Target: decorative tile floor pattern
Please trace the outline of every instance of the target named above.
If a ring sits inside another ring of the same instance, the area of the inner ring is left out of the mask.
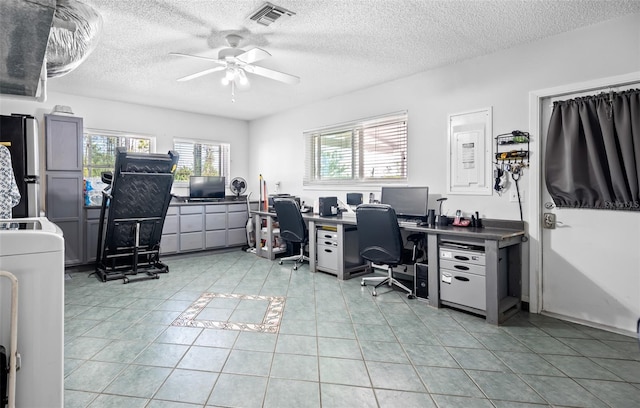
[[[369,287],[361,287],[359,278],[342,282],[325,273],[310,273],[306,264],[297,270],[236,250],[227,252],[163,258],[171,270],[158,279],[124,285],[118,281],[103,283],[83,272],[70,271],[72,279],[65,281],[65,407],[164,408],[256,407],[288,408],[329,407],[473,408],[610,407],[640,407],[640,351],[637,339],[533,314],[523,312],[498,327],[485,324],[484,319],[448,308],[435,309],[396,290],[372,298]]]
[[[214,328],[221,329],[273,333],[278,333],[285,303],[285,298],[281,296],[266,296],[233,294],[205,293],[200,297],[194,303],[173,322],[172,326],[196,327],[212,329]],[[254,300],[265,300],[269,302],[263,320],[258,323],[210,320],[202,319],[198,319],[198,316],[214,298],[225,299]]]

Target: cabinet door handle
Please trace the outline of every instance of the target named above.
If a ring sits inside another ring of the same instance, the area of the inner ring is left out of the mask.
[[[470,260],[470,258],[465,256],[457,255],[455,255],[454,258],[458,260],[466,261]]]
[[[455,279],[460,281],[467,282],[469,281],[469,278],[464,277],[460,276],[455,276]]]
[[[454,266],[456,269],[466,271],[470,269],[469,267],[461,265],[454,265]]]
[[[324,238],[326,239],[330,239],[333,237],[330,235],[324,235]]]
[[[333,242],[329,241],[325,241],[324,244],[327,245],[333,245]]]
[[[332,253],[334,251],[330,249],[324,249],[324,251],[328,253]]]

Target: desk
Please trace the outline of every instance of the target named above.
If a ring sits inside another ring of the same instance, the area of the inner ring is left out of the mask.
[[[485,227],[480,229],[476,228],[447,226],[428,227],[406,222],[399,222],[401,229],[410,232],[421,232],[427,235],[427,257],[429,266],[428,283],[428,304],[437,308],[443,304],[485,315],[488,323],[498,324],[520,309],[521,295],[522,244],[525,233],[523,223],[519,221],[492,220],[486,219],[482,221]],[[480,246],[484,247],[485,263],[486,301],[486,310],[475,309],[440,300],[440,245],[445,242],[454,242]],[[362,271],[363,267],[352,267],[344,264],[345,227],[357,225],[355,214],[345,213],[337,216],[325,217],[310,213],[302,215],[309,225],[309,247],[310,271],[316,272],[316,253],[317,249],[316,234],[317,225],[335,225],[338,235],[338,263],[337,278],[342,280],[351,278],[353,273]],[[271,236],[273,221],[277,214],[260,211],[251,211],[255,218],[256,232],[256,243],[263,239],[261,230],[262,220],[266,219],[268,237]],[[499,299],[499,256],[506,248],[508,292],[506,297]],[[272,245],[273,239],[266,239],[266,249],[257,249],[256,254],[272,259],[275,257]]]

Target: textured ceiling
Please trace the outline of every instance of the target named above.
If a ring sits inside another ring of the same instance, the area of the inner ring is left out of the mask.
[[[270,2],[297,13],[291,17],[283,17],[266,28],[247,18],[265,2],[248,0],[81,0],[96,8],[103,15],[104,25],[95,50],[80,67],[65,76],[48,80],[49,90],[249,120],[442,66],[628,14],[640,12],[640,1],[443,1],[419,0],[274,0]],[[170,52],[188,53],[217,58],[217,51],[226,45],[223,36],[231,32],[245,36],[240,48],[258,47],[267,50],[272,56],[256,64],[301,77],[298,85],[289,85],[249,74],[251,89],[237,93],[235,104],[231,100],[230,89],[219,82],[223,74],[218,72],[186,82],[177,82],[176,79],[214,66],[209,61],[169,56]]]

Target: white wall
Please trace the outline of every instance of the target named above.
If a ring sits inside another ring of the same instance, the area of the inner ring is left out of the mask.
[[[44,127],[44,114],[51,113],[55,105],[71,106],[75,116],[82,117],[86,128],[138,133],[156,137],[156,152],[161,153],[173,149],[173,138],[192,138],[230,143],[231,155],[231,177],[238,176],[248,178],[249,172],[248,143],[249,127],[246,121],[132,104],[50,92],[45,102],[41,103],[34,101],[3,96],[0,102],[0,114],[5,115],[13,113],[29,114],[36,117],[40,125],[41,140],[43,141]],[[174,193],[187,195],[187,188],[174,188]],[[45,145],[41,144],[41,157]]]
[[[319,196],[336,193],[336,188],[321,190],[304,189],[302,183],[304,164],[302,134],[304,130],[406,109],[409,114],[409,185],[429,185],[432,193],[446,194],[447,115],[493,106],[493,134],[509,132],[516,129],[528,131],[528,93],[533,90],[636,71],[640,65],[640,14],[590,27],[443,68],[429,71],[250,122],[251,145],[250,152],[250,190],[258,192],[258,175],[263,174],[270,192],[275,192],[275,182],[281,181],[281,191],[298,195],[309,200]],[[469,211],[479,210],[482,217],[519,219],[518,204],[509,202],[508,197],[495,194],[490,197],[450,195],[444,206],[451,215],[458,208]],[[526,171],[522,181],[526,199],[527,180],[529,176]],[[525,202],[525,214],[529,205]]]
[[[250,191],[258,192],[258,175],[263,174],[270,192],[275,192],[275,182],[281,182],[281,191],[298,195],[309,203],[317,196],[336,195],[344,200],[346,191],[338,188],[315,190],[303,188],[304,158],[301,153],[304,147],[302,134],[304,130],[402,110],[409,111],[409,185],[429,185],[431,194],[446,194],[447,115],[493,106],[493,135],[517,130],[532,132],[532,160],[540,160],[535,129],[529,129],[529,91],[640,71],[640,14],[635,14],[464,62],[419,74],[250,122],[251,140],[249,178]],[[520,219],[518,204],[509,202],[508,194],[496,195],[491,196],[473,196],[449,195],[443,209],[452,215],[459,208],[465,212],[478,211],[485,218]],[[523,214],[527,222],[529,209],[536,205],[528,199],[539,194],[529,194],[530,177],[539,177],[526,170],[520,184],[524,193]],[[529,297],[528,270],[526,266],[523,275],[523,290],[525,301]],[[622,231],[618,241],[624,244],[626,235],[634,231]],[[525,265],[528,261],[528,252],[525,256]]]

